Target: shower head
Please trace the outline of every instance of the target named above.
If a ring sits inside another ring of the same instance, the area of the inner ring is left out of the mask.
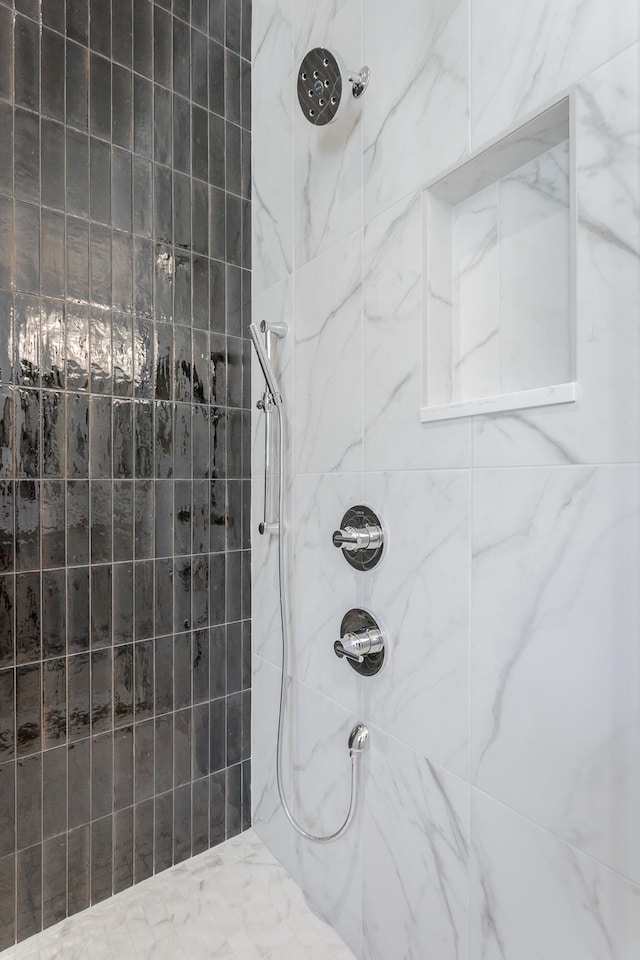
[[[329,49],[318,47],[309,51],[305,56],[299,68],[297,85],[298,99],[304,116],[314,125],[323,126],[335,120],[348,100],[346,92],[350,83],[353,97],[357,99],[361,97],[367,88],[370,78],[369,67],[364,67],[359,71],[350,71],[346,69],[338,55]]]
[[[250,323],[250,332],[256,352],[268,389],[271,394],[276,406],[282,407],[282,399],[277,380],[257,327],[255,323]]]

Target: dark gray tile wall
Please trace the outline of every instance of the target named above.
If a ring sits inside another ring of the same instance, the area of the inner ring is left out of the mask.
[[[0,949],[246,828],[250,817],[249,355],[250,251],[250,0],[0,0]]]

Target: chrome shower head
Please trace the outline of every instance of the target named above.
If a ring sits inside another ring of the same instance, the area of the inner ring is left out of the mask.
[[[255,323],[250,323],[250,332],[268,389],[271,394],[276,406],[282,407],[282,400],[277,379],[273,370],[271,363],[259,334],[258,328]]]
[[[335,120],[347,102],[346,92],[350,83],[353,97],[360,98],[367,88],[370,78],[369,67],[364,67],[359,71],[350,71],[346,69],[338,55],[329,49],[318,47],[309,51],[305,56],[299,68],[297,87],[298,99],[304,116],[314,125],[323,126]]]

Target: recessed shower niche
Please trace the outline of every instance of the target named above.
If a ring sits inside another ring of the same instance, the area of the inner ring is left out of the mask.
[[[573,331],[574,297],[574,207],[572,176],[571,99],[567,97],[472,156],[424,190],[425,281],[424,400],[420,418],[424,422],[574,401],[576,397]]]

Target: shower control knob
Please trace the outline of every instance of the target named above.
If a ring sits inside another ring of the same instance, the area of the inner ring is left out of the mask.
[[[332,542],[335,547],[343,551],[343,555],[349,564],[356,569],[363,571],[371,569],[378,563],[382,556],[384,544],[384,534],[382,525],[378,517],[369,507],[362,505],[356,505],[347,511],[341,521],[340,528],[333,533]]]
[[[383,533],[381,528],[376,525],[367,526],[359,527],[347,526],[346,528],[335,531],[332,538],[333,545],[338,548],[342,548],[349,551],[362,550],[375,550],[383,543]]]
[[[363,663],[365,656],[381,652],[384,648],[384,642],[382,633],[379,628],[371,627],[358,632],[348,633],[334,644],[334,651],[339,658],[344,657],[350,660],[354,660],[359,663]]]
[[[372,615],[362,608],[353,608],[346,613],[341,623],[340,638],[333,645],[336,656],[347,661],[354,670],[364,676],[373,676],[382,668],[385,657],[385,637],[381,628]]]

